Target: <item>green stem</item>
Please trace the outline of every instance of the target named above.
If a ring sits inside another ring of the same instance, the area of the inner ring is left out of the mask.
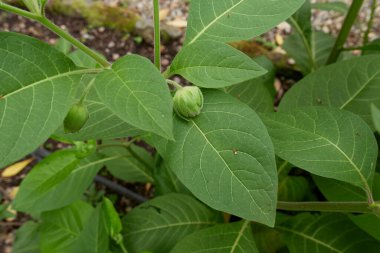
[[[371,11],[370,17],[367,25],[367,29],[364,35],[363,44],[366,45],[368,43],[369,39],[369,33],[371,32],[373,25],[375,14],[375,13],[377,6],[377,0],[372,0]]]
[[[121,243],[119,243],[120,248],[121,248],[123,253],[128,253],[128,252],[123,243],[122,241]]]
[[[336,40],[332,50],[330,54],[326,64],[328,65],[336,62],[345,43],[347,39],[353,25],[356,19],[364,1],[365,0],[353,0],[353,2],[351,5],[340,32]]]
[[[167,79],[166,82],[171,85],[175,87],[176,90],[182,89],[183,87],[181,85],[174,81],[169,79]]]
[[[288,202],[278,201],[277,208],[278,210],[295,211],[311,211],[330,212],[353,213],[371,213],[372,211],[369,206],[368,202]]]
[[[104,67],[109,67],[111,64],[99,54],[83,44],[83,43],[76,39],[68,33],[63,30],[59,27],[43,16],[42,18],[40,18],[39,22],[53,32],[65,39],[69,42],[75,47],[81,50],[96,61],[101,65]]]
[[[160,25],[159,6],[159,0],[153,0],[154,10],[154,62],[157,68],[161,71],[161,50],[160,31]]]
[[[0,2],[0,9],[17,14],[21,16],[25,17],[38,22],[56,34],[65,39],[77,48],[81,50],[95,60],[104,67],[109,67],[110,63],[97,53],[83,44],[68,33],[63,30],[58,26],[53,23],[44,16],[35,14],[7,4]]]

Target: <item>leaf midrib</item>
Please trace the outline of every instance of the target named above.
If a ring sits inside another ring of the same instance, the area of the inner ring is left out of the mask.
[[[344,253],[344,251],[340,251],[340,250],[333,247],[313,237],[308,235],[301,232],[300,232],[290,229],[283,227],[277,227],[281,230],[283,230],[294,234],[309,240],[321,245],[335,252],[340,253]]]
[[[180,226],[193,225],[209,225],[216,224],[216,222],[206,221],[197,221],[195,222],[183,222],[168,224],[163,225],[150,228],[139,230],[128,233],[129,235],[133,234],[137,234],[149,231],[157,230],[174,227]]]
[[[261,212],[263,214],[268,214],[262,210],[261,206],[257,204],[250,191],[243,183],[235,174],[231,169],[228,164],[220,154],[218,150],[214,147],[207,137],[196,123],[192,120],[193,125],[195,126],[202,135],[207,143],[214,151],[219,157],[222,160],[226,167],[230,172],[232,176],[238,180],[238,181],[245,189],[249,194],[250,198],[252,201],[258,208]],[[269,222],[267,215],[264,215],[265,219]],[[232,188],[232,185],[231,186]]]
[[[46,82],[49,81],[51,81],[55,79],[67,76],[73,75],[90,73],[94,71],[95,70],[84,69],[80,70],[72,71],[69,72],[61,73],[57,75],[46,78],[30,84],[23,87],[5,95],[0,99],[6,99],[16,94],[25,90]]]
[[[191,44],[197,40],[200,36],[204,34],[206,30],[207,30],[213,25],[221,18],[227,14],[242,3],[243,2],[246,0],[240,0],[240,1],[229,8],[218,16],[211,22],[202,29],[188,44]]]
[[[237,247],[240,240],[243,235],[244,232],[248,225],[249,225],[250,221],[246,220],[243,224],[240,230],[239,230],[238,234],[230,251],[230,253],[236,252],[235,251],[236,247]]]

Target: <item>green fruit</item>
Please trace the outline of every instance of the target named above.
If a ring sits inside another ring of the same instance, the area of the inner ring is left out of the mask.
[[[64,129],[66,133],[74,133],[79,131],[85,124],[88,121],[89,117],[89,113],[86,106],[82,103],[78,103],[78,104],[73,105],[69,112],[68,113],[64,121]]]
[[[194,86],[189,86],[181,88],[175,93],[173,100],[174,105],[174,109],[178,115],[179,116],[186,119],[195,117],[200,114],[203,106],[203,96],[202,92],[198,87]]]

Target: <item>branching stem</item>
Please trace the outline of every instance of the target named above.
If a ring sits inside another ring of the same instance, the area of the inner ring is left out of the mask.
[[[154,10],[154,62],[157,68],[161,71],[161,48],[160,29],[160,23],[159,4],[159,0],[153,0]]]

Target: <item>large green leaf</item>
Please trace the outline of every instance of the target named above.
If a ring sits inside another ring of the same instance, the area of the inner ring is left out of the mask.
[[[84,141],[85,140],[100,139],[105,140],[126,137],[141,135],[144,132],[129,124],[124,121],[117,116],[101,102],[99,98],[95,89],[91,89],[84,102],[89,112],[89,119],[80,131],[76,133],[65,133],[62,125],[56,133],[59,137],[68,140]]]
[[[16,237],[14,243],[13,242],[12,252],[17,253],[40,253],[39,246],[39,224],[36,223],[31,221],[28,221],[19,228],[16,232]]]
[[[345,216],[341,214],[325,214],[318,217],[310,214],[301,214],[291,219],[287,222],[277,227],[285,233],[285,240],[288,246],[290,253],[347,253],[370,252],[377,252],[380,247],[380,242],[378,242],[359,229]]]
[[[124,227],[124,242],[129,252],[133,252],[151,251],[157,253],[168,253],[180,239],[200,229],[215,225],[220,219],[220,215],[188,195],[174,194],[167,194],[167,195],[153,199],[141,205],[134,209],[127,215],[123,221]]]
[[[69,110],[82,75],[89,70],[77,70],[74,64],[62,53],[47,44],[26,36],[10,33],[0,32],[0,39],[0,156],[0,168],[5,166],[21,158],[35,149],[55,131],[61,123]]]
[[[272,226],[275,218],[277,183],[277,176],[274,152],[272,144],[264,125],[253,110],[229,95],[219,91],[204,91],[204,105],[201,115],[188,121],[175,117],[175,142],[163,140],[160,142],[156,141],[155,145],[163,156],[168,165],[175,173],[185,186],[198,198],[215,209],[231,213],[243,218],[260,222]]]
[[[331,50],[334,44],[335,40],[331,35],[322,32],[314,31],[312,34],[310,44],[305,44],[304,37],[298,33],[295,33],[287,37],[283,46],[286,51],[295,61],[297,66],[301,71],[305,75],[321,67],[325,64]]]
[[[170,253],[249,253],[258,253],[250,225],[250,221],[241,221],[232,223],[217,225],[213,227],[204,229],[189,235],[179,242]]]
[[[308,107],[301,109],[297,109],[289,112],[275,113],[263,115],[263,119],[268,129],[276,150],[276,154],[283,159],[288,161],[293,164],[314,174],[343,181],[361,187],[369,196],[371,193],[371,187],[374,173],[378,150],[376,140],[370,128],[357,116],[352,113],[333,108],[321,107]]]
[[[266,71],[248,56],[236,49],[226,44],[209,40],[199,41],[185,47],[178,53],[170,67],[169,72],[170,75],[179,74],[197,86],[208,88],[219,88],[229,86],[235,84],[263,75]]]
[[[13,204],[15,209],[31,213],[38,213],[44,211],[57,209],[65,206],[81,198],[84,191],[91,183],[98,172],[106,162],[120,158],[120,155],[105,157],[94,154],[86,159],[80,160],[76,157],[76,152],[68,150],[63,150],[50,155],[38,164],[34,168],[23,181],[17,194]]]
[[[43,213],[41,216],[42,222],[40,230],[40,247],[41,253],[65,253],[72,252],[73,248],[85,226],[88,220],[91,223],[90,217],[93,212],[93,208],[88,204],[82,201],[78,201],[67,207],[52,211]]]
[[[299,107],[303,107],[309,105],[313,105],[335,107],[351,111],[361,116],[368,124],[372,124],[370,107],[371,103],[380,106],[380,73],[380,57],[376,56],[365,56],[355,58],[337,63],[323,68],[309,75],[294,86],[290,90],[284,97],[279,108],[280,111],[290,110]]]
[[[191,44],[198,40],[210,39],[224,42],[239,41],[237,40],[249,39],[255,36],[262,34],[289,17],[301,6],[304,0],[289,0],[287,1],[279,0],[193,0],[191,2],[185,44]]]
[[[116,61],[112,66],[112,69],[106,69],[96,77],[95,86],[101,101],[119,117],[128,123],[142,130],[152,132],[167,138],[172,138],[172,98],[168,87],[166,81],[157,69],[149,60],[137,55],[128,55]]]
[[[257,112],[265,113],[274,111],[274,100],[275,92],[274,88],[275,76],[275,71],[273,63],[265,57],[260,57],[254,60],[269,72],[261,77],[255,78],[250,80],[227,88],[227,92],[249,106]]]

